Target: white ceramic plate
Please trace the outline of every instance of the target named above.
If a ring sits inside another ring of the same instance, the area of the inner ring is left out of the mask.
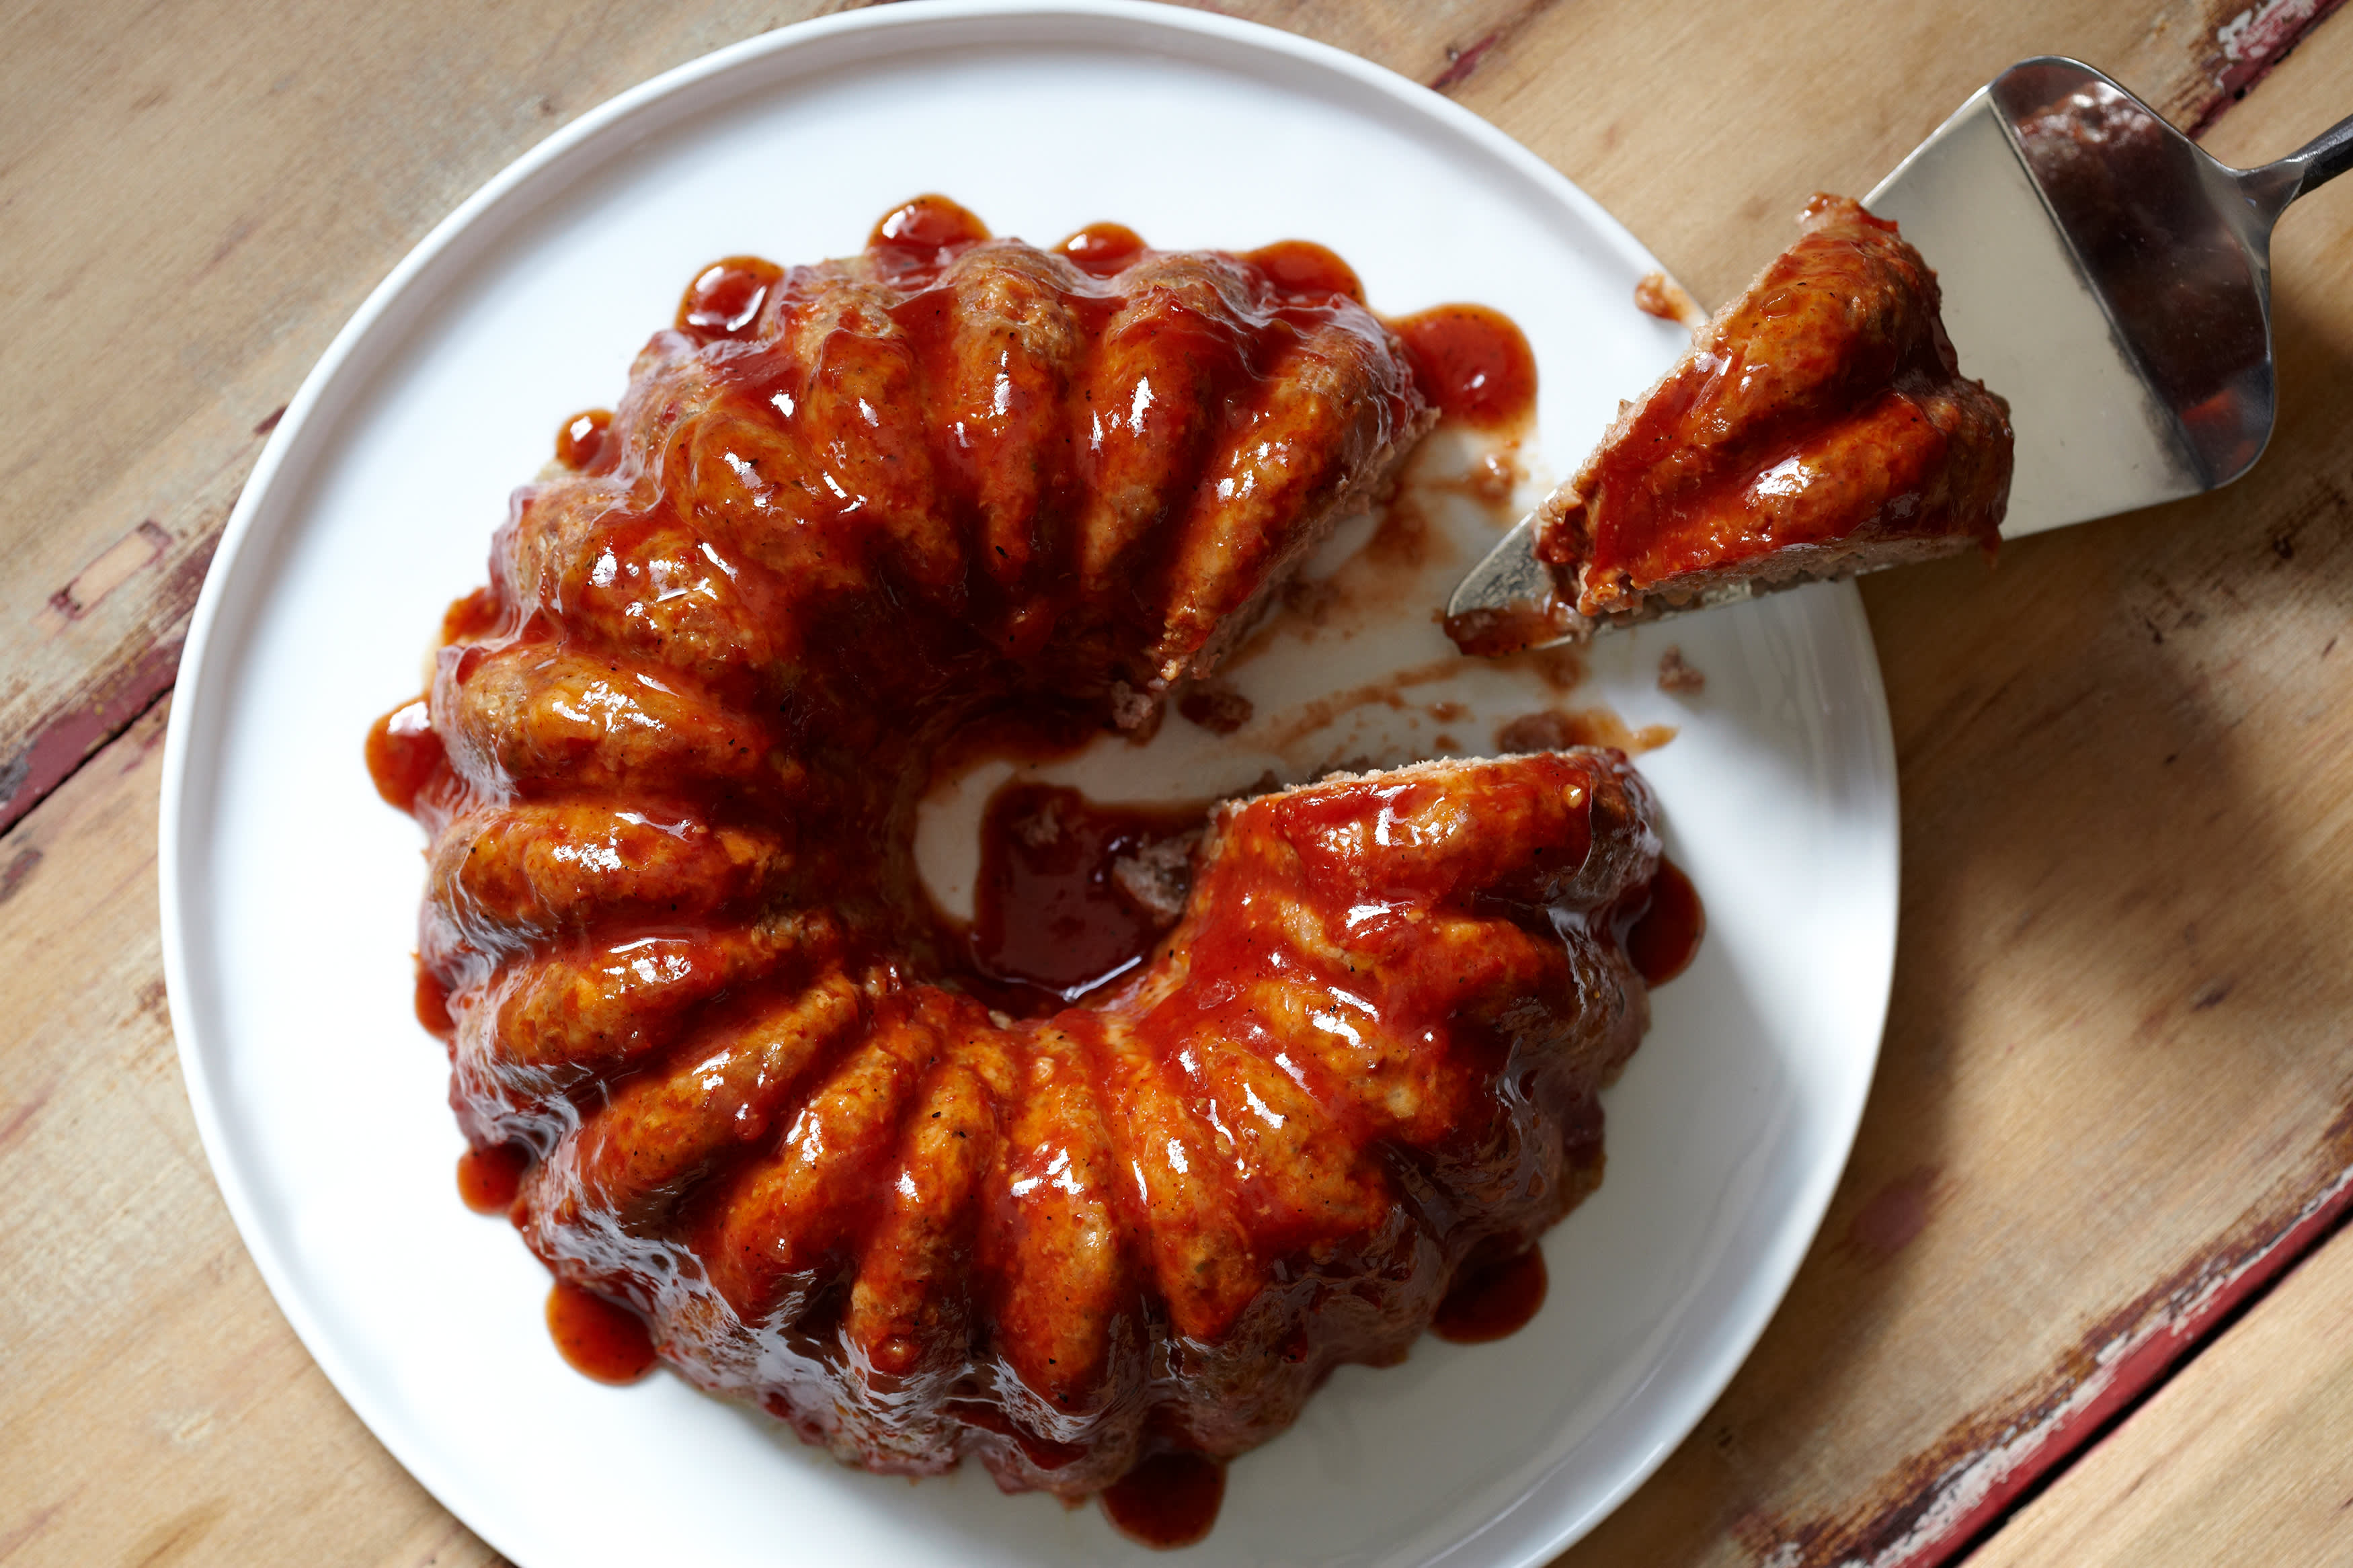
[[[1070,0],[1015,7],[911,4],[805,25],[723,51],[628,93],[546,142],[458,210],[371,297],[294,399],[231,520],[190,635],[170,736],[161,828],[165,959],[182,1059],[200,1130],[231,1211],[283,1310],[338,1388],[402,1462],[487,1541],[528,1568],[670,1562],[1039,1564],[1143,1559],[1092,1510],[999,1495],[977,1470],[915,1485],[842,1469],[771,1425],[662,1376],[615,1392],[564,1368],[541,1326],[545,1276],[506,1227],[459,1207],[441,1051],[409,1021],[417,834],[374,797],[359,756],[365,723],[417,689],[425,642],[446,601],[476,583],[508,489],[541,465],[561,416],[617,397],[630,356],[701,263],[736,251],[801,260],[855,249],[880,212],[920,190],[950,192],[1002,232],[1048,242],[1092,219],[1124,220],[1158,245],[1243,247],[1297,234],[1334,245],[1390,312],[1464,298],[1500,306],[1525,327],[1541,362],[1540,446],[1565,465],[1671,357],[1677,334],[1630,307],[1648,255],[1571,184],[1488,125],[1412,83],[1315,44],[1200,13]],[[1552,1297],[1529,1329],[1487,1347],[1425,1342],[1398,1369],[1342,1368],[1293,1431],[1239,1461],[1200,1563],[1534,1564],[1592,1526],[1693,1427],[1760,1332],[1808,1246],[1848,1151],[1875,1058],[1893,962],[1897,848],[1894,764],[1874,658],[1856,595],[1813,588],[1602,643],[1578,702],[1682,731],[1643,761],[1712,920],[1695,968],[1656,995],[1653,1031],[1608,1102],[1609,1169],[1604,1188],[1548,1237]],[[1423,599],[1317,638],[1277,636],[1240,674],[1261,720],[1228,742],[1171,721],[1148,767],[1117,748],[1066,766],[1103,794],[1171,793],[1351,755],[1487,743],[1494,719],[1544,700],[1526,676],[1472,670],[1412,689],[1419,708],[1357,708],[1320,731],[1297,722],[1301,698],[1444,657]],[[1651,679],[1670,639],[1709,679],[1697,700],[1664,698]],[[954,800],[925,831],[955,849]]]

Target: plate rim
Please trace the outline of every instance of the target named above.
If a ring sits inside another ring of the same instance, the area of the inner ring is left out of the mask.
[[[200,879],[182,865],[191,847],[182,822],[208,804],[190,772],[205,742],[219,749],[218,726],[198,724],[234,666],[235,648],[214,649],[243,623],[222,621],[232,595],[258,591],[248,577],[258,557],[299,532],[291,511],[260,532],[262,507],[290,464],[296,482],[326,445],[305,438],[355,356],[433,267],[512,200],[511,225],[561,191],[528,188],[569,154],[702,84],[843,34],[910,32],[914,40],[883,55],[931,47],[922,29],[978,22],[1112,22],[1183,38],[1209,40],[1351,79],[1478,146],[1575,214],[1596,236],[1651,268],[1657,262],[1625,226],[1567,176],[1493,123],[1408,77],[1331,45],[1256,22],[1145,0],[902,0],[900,4],[805,20],[736,41],[654,75],[591,108],[511,161],[432,226],[366,296],[305,376],[269,438],[229,514],[192,614],[173,690],[158,811],[158,886],[163,961],[177,1059],[207,1164],[247,1252],[301,1346],[371,1435],[443,1507],[501,1553],[526,1561],[450,1500],[465,1489],[379,1408],[281,1261],[223,1123],[220,1091],[209,1071],[184,909]],[[1826,643],[1843,650],[1858,686],[1862,743],[1849,772],[1886,784],[1869,807],[1888,851],[1884,883],[1862,892],[1886,911],[1866,962],[1876,979],[1869,1050],[1844,1104],[1823,1106],[1827,1152],[1799,1186],[1785,1258],[1767,1254],[1751,1281],[1773,1276],[1714,1364],[1691,1380],[1682,1406],[1663,1424],[1674,1432],[1626,1467],[1585,1509],[1567,1509],[1520,1564],[1544,1563],[1590,1531],[1658,1470],[1720,1397],[1778,1313],[1814,1242],[1851,1153],[1884,1041],[1900,909],[1901,826],[1896,759],[1882,672],[1859,592],[1850,581],[1831,588]],[[1472,1535],[1441,1549],[1434,1561],[1450,1558],[1542,1490],[1542,1478]]]

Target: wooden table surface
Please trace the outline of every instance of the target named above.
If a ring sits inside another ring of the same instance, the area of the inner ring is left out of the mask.
[[[1861,1138],[1820,1236],[1753,1359],[1658,1476],[1562,1562],[1572,1565],[2353,1563],[2353,178],[2291,211],[2275,245],[2281,424],[2263,464],[2226,492],[2023,542],[1991,573],[1963,560],[1867,581],[1902,768],[1904,900],[1893,1011]],[[409,6],[16,0],[0,37],[0,384],[16,389],[0,452],[0,1564],[477,1564],[499,1560],[409,1479],[336,1396],[285,1326],[232,1228],[199,1150],[174,1059],[158,949],[154,838],[160,754],[185,620],[230,504],[298,382],[370,288],[454,204],[552,129],[658,69],[833,5],[797,0],[689,0],[659,7],[424,0]],[[1704,300],[1721,300],[1780,244],[1809,191],[1862,191],[1975,87],[2018,57],[2068,52],[2108,68],[2234,163],[2274,157],[2353,108],[2353,19],[2306,0],[1796,0],[1670,7],[1628,0],[1228,0],[1219,8],[1327,39],[1430,84],[1515,134],[1622,217]]]

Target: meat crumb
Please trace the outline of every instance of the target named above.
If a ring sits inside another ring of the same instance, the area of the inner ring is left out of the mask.
[[[1694,331],[1705,323],[1706,316],[1690,294],[1662,272],[1653,271],[1644,275],[1638,282],[1634,291],[1634,300],[1639,309],[1654,317],[1675,321]]]
[[[1498,728],[1495,739],[1497,751],[1504,754],[1519,754],[1564,750],[1587,739],[1567,715],[1555,710],[1543,710],[1511,721]]]
[[[1193,853],[1202,836],[1199,830],[1146,843],[1134,853],[1114,858],[1111,872],[1112,882],[1122,895],[1162,931],[1175,926],[1184,910],[1189,894]]]
[[[1038,849],[1053,846],[1060,840],[1064,828],[1060,800],[1050,797],[1041,809],[1019,819],[1011,826],[1011,836],[1025,847]]]
[[[1124,680],[1114,680],[1110,689],[1112,718],[1116,728],[1138,745],[1149,742],[1157,731],[1165,710],[1160,699],[1152,692],[1135,688]]]
[[[1220,735],[1232,734],[1248,723],[1255,712],[1251,700],[1221,679],[1198,682],[1179,699],[1178,709],[1184,718],[1203,730]]]
[[[1661,658],[1657,680],[1660,689],[1668,693],[1694,694],[1704,689],[1705,677],[1704,671],[1685,663],[1679,646],[1669,646]]]

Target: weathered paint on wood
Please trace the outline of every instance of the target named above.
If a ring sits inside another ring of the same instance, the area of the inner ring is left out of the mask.
[[[2343,1198],[2353,1044],[2345,1038],[2348,741],[2344,631],[2353,596],[2353,193],[2332,191],[2291,216],[2279,248],[2284,421],[2265,465],[2223,497],[2029,542],[1991,577],[1963,563],[1868,584],[1901,749],[1906,811],[1905,928],[1885,1060],[1852,1167],[1812,1258],[1754,1361],[1668,1468],[1568,1561],[1577,1563],[1930,1563],[2160,1375],[2224,1303],[2276,1274]],[[22,15],[0,66],[0,365],[29,396],[0,438],[14,508],[0,542],[0,1014],[19,1023],[0,1071],[0,1335],[19,1371],[0,1396],[0,1562],[492,1562],[357,1426],[271,1310],[209,1185],[171,1066],[153,924],[153,749],[187,606],[234,493],[301,376],[364,293],[445,210],[549,128],[654,70],[805,12],[722,5],[555,17],[553,7],[302,10],[263,30],[216,0],[125,22],[105,5]],[[2073,52],[2107,67],[2241,162],[2283,151],[2338,112],[2353,25],[2200,3],[1724,5],[1694,12],[1527,0],[1411,7],[1266,0],[1233,9],[1352,47],[1449,92],[1527,141],[1620,214],[1703,297],[1722,298],[1785,238],[1793,205],[1814,187],[1862,189],[1992,69],[2032,51]]]
[[[2235,488],[2195,501],[2043,536],[2009,551],[1993,574],[1965,561],[1872,579],[1863,585],[1888,681],[1905,795],[1905,888],[1896,988],[1879,1078],[1842,1189],[1788,1304],[1718,1407],[1653,1481],[1567,1562],[1910,1566],[1945,1561],[2017,1494],[2155,1382],[2234,1302],[2278,1273],[2345,1207],[2353,1160],[2353,986],[2338,959],[2349,910],[2337,889],[2353,864],[2353,454],[2342,443],[2353,400],[2353,192],[2324,191],[2284,224],[2276,247],[2282,421],[2267,460]],[[2285,152],[2350,108],[2353,22],[2333,19],[2209,134],[2218,153],[2248,163]]]
[[[395,1568],[481,1568],[498,1561],[391,1462],[342,1402],[279,1316],[227,1216],[196,1138],[174,1058],[156,931],[154,820],[168,698],[146,711],[0,841],[0,1011],[9,1024],[0,1082],[0,1342],[9,1348],[9,1375],[0,1404],[0,1564],[353,1563]]]
[[[1990,1539],[1971,1559],[1972,1568],[2202,1568],[2214,1563],[2316,1564],[2353,1562],[2353,1232],[2345,1232],[2301,1264],[2252,1312]]]

